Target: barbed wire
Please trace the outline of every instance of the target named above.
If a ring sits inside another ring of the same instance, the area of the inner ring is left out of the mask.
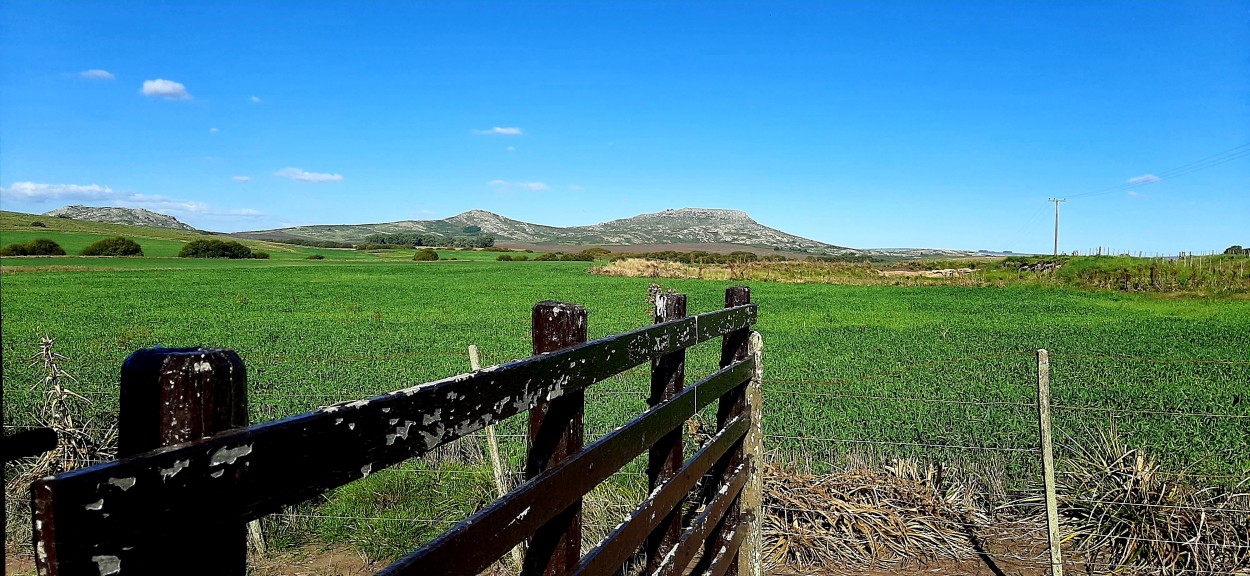
[[[1020,452],[1036,453],[1041,451],[1037,448],[990,447],[984,446],[975,446],[944,444],[874,440],[861,440],[842,438],[823,438],[765,434],[764,438],[800,440],[816,442],[838,442],[858,444],[873,444],[953,449],[989,451]]]

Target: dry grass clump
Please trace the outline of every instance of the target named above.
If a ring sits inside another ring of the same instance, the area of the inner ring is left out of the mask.
[[[1093,562],[1109,564],[1116,569],[1144,569],[1157,574],[1196,574],[1229,573],[1250,569],[1250,495],[1219,488],[1197,488],[1176,475],[1161,473],[1158,464],[1138,449],[1129,449],[1113,431],[1101,434],[1098,440],[1067,460],[1068,472],[1058,475],[1056,489],[1064,539],[1074,542]]]
[[[45,399],[36,417],[39,424],[54,430],[59,438],[56,447],[35,458],[11,463],[18,471],[10,478],[6,478],[5,489],[6,520],[8,536],[14,540],[29,540],[29,486],[33,481],[42,477],[90,465],[100,460],[112,460],[115,456],[116,428],[111,426],[96,435],[91,432],[97,429],[91,422],[82,422],[75,417],[77,403],[90,401],[69,388],[69,383],[77,383],[74,378],[59,366],[65,358],[53,350],[55,340],[44,335],[40,340],[40,350],[34,356],[34,365],[41,365],[46,375],[36,386],[45,389]]]
[[[825,475],[791,474],[772,468],[766,470],[764,488],[764,519],[765,557],[771,564],[803,567],[826,566],[860,569],[883,568],[912,561],[968,558],[974,553],[968,534],[974,513],[955,503],[967,499],[960,489],[943,489],[942,475],[931,467],[924,468],[902,459],[884,469],[856,468]]]

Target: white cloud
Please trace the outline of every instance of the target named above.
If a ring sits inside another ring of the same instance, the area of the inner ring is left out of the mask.
[[[504,135],[511,136],[522,135],[523,133],[522,129],[518,127],[493,127],[486,130],[474,130],[473,133],[480,135]]]
[[[176,215],[231,216],[252,218],[264,215],[258,211],[247,209],[219,210],[203,202],[170,198],[166,196],[118,192],[109,187],[96,184],[85,185],[69,184],[51,184],[28,182],[17,182],[8,187],[0,187],[0,197],[11,200],[35,203],[62,202],[86,202],[104,205],[147,209],[155,212]]]
[[[506,149],[507,151],[512,152],[516,151],[516,148],[513,146],[507,146]]]
[[[1152,174],[1143,174],[1145,175],[1129,178],[1125,183],[1134,185],[1139,184],[1149,184],[1161,181],[1162,179]]]
[[[68,184],[50,184],[28,182],[15,182],[9,187],[0,189],[0,197],[21,201],[42,202],[57,200],[91,201],[108,198],[113,194],[113,190],[107,186],[102,186],[95,184],[86,185]]]
[[[161,79],[147,80],[143,82],[141,93],[147,96],[158,97],[169,100],[185,100],[193,98],[187,91],[184,85],[178,82]]]
[[[253,95],[254,96],[250,96],[249,100],[254,104],[258,104],[262,102],[262,99],[258,97]]]
[[[343,180],[342,174],[334,174],[309,172],[298,168],[288,167],[274,173],[274,176],[289,178],[296,181],[316,183],[339,182]]]
[[[232,176],[232,181],[240,183],[246,183],[252,181],[252,178],[249,176]]]
[[[495,179],[487,182],[488,185],[495,187],[501,190],[508,190],[519,189],[531,191],[543,191],[550,190],[550,186],[542,182],[511,182],[499,179]]]
[[[1127,192],[1127,196],[1133,198],[1144,198],[1148,197],[1147,195],[1139,193],[1131,190]]]
[[[575,184],[570,184],[568,189],[575,191],[582,191],[583,187],[581,185]]]
[[[218,128],[212,127],[214,128],[210,128],[209,131],[212,134],[214,134],[218,132],[219,131]]]
[[[89,79],[108,80],[115,79],[115,75],[105,70],[99,69],[90,69],[78,73],[77,76],[81,78]]]

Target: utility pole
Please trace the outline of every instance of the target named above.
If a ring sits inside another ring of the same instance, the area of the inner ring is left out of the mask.
[[[1054,256],[1058,256],[1058,244],[1059,222],[1059,204],[1067,201],[1065,200],[1067,199],[1051,198],[1048,201],[1055,203],[1055,220],[1054,243]]]

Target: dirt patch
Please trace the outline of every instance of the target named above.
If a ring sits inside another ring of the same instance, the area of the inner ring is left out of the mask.
[[[971,268],[960,268],[956,269],[949,269],[927,270],[916,271],[910,270],[885,270],[879,271],[879,275],[887,277],[913,277],[936,278],[944,278],[962,276],[971,274],[975,271]]]

